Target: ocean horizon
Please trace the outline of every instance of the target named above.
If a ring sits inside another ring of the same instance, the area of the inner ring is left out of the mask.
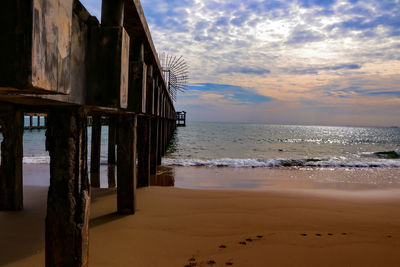
[[[283,125],[275,124],[196,122],[188,121],[186,127],[178,127],[163,161],[163,165],[188,166],[265,167],[299,167],[303,166],[314,167],[400,167],[400,128],[394,127],[382,127],[302,125]],[[24,135],[24,163],[33,164],[49,163],[49,157],[45,149],[45,130],[25,130]],[[107,164],[107,152],[108,127],[103,125],[102,130],[101,155],[101,164]],[[88,154],[90,160],[90,149],[91,127],[88,127]],[[29,119],[24,122],[29,124]]]

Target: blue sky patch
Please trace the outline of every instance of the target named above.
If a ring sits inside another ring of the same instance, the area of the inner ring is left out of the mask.
[[[240,86],[224,84],[206,83],[197,83],[195,84],[191,84],[188,88],[189,92],[192,90],[203,92],[212,93],[222,95],[224,100],[232,100],[233,104],[237,101],[241,103],[238,104],[249,104],[253,103],[254,104],[272,101],[273,98],[259,94],[248,89],[244,88]]]

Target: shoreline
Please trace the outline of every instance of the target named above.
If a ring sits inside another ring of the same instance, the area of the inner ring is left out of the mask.
[[[389,190],[354,190],[349,192],[360,193],[363,197],[353,197],[341,190],[333,190],[336,194],[318,194],[330,191],[323,189],[295,189],[285,188],[281,186],[264,190],[196,189],[154,186],[137,190],[137,214],[130,216],[120,216],[116,214],[116,189],[93,189],[90,222],[90,266],[189,266],[190,262],[196,262],[197,266],[209,266],[207,262],[216,261],[215,266],[224,266],[228,263],[239,266],[397,266],[400,261],[400,194],[387,194]],[[24,186],[25,211],[19,212],[0,212],[0,245],[1,249],[0,266],[44,266],[44,222],[46,207],[47,187]],[[196,172],[175,169],[175,179],[179,180],[180,175],[197,176]],[[367,193],[378,192],[378,197]],[[238,176],[244,175],[239,171]],[[42,166],[43,173],[46,166]]]

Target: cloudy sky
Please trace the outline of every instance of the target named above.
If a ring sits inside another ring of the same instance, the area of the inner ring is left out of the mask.
[[[190,89],[178,97],[177,110],[187,110],[189,119],[197,121],[228,121],[296,124],[343,125],[400,125],[400,0],[300,0],[296,1],[224,0],[141,0],[157,51],[179,56],[183,55],[190,67]],[[85,0],[84,3],[93,14],[100,14],[101,0]]]

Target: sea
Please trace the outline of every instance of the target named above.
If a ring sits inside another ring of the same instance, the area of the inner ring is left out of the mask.
[[[183,173],[182,169],[191,167],[218,168],[224,167],[232,169],[256,169],[270,173],[274,170],[302,169],[323,171],[328,169],[343,170],[353,169],[373,170],[378,180],[380,172],[390,176],[391,181],[400,184],[400,127],[367,127],[333,126],[276,125],[264,124],[232,123],[187,122],[187,126],[177,128],[167,152],[162,161],[162,165],[179,169],[178,173]],[[45,130],[24,130],[24,164],[40,164],[49,163],[48,153],[45,149]],[[101,162],[104,166],[107,162],[107,140],[108,126],[102,126]],[[88,158],[90,161],[90,145],[91,127],[88,127]],[[26,126],[29,122],[29,118],[25,118]],[[206,176],[203,172],[200,176]]]
[[[311,126],[232,123],[188,122],[186,127],[178,127],[176,131],[166,155],[163,159],[163,165],[188,166],[210,166],[243,168],[250,167],[256,168],[271,167],[312,166],[319,167],[400,167],[400,127],[366,127],[334,126]],[[24,130],[24,163],[49,163],[49,157],[45,149],[45,130]],[[106,165],[107,155],[108,126],[102,126],[101,162]],[[88,143],[90,152],[90,145],[91,127],[88,127]],[[25,118],[26,126],[29,122],[29,118]]]
[[[322,167],[400,167],[400,128],[394,127],[354,127],[320,126],[280,125],[258,124],[220,123],[210,123],[188,123],[186,127],[179,127],[173,141],[162,163],[166,165],[191,166],[223,166],[239,168],[248,167],[288,167],[299,166]]]

